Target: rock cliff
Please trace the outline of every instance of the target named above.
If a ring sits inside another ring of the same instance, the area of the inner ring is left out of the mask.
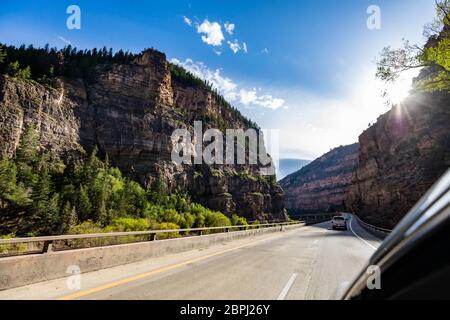
[[[349,190],[347,201],[347,206],[367,222],[382,227],[393,228],[431,186],[450,166],[450,94],[442,92],[433,93],[414,94],[398,106],[380,117],[375,124],[364,132],[359,138],[360,147],[359,164],[353,173],[352,184]]]
[[[288,176],[279,182],[285,191],[286,197],[286,207],[290,213],[305,213],[328,212],[344,209],[346,194],[351,183],[352,171],[356,167],[358,158],[358,144],[346,146],[340,147],[331,151],[307,165],[300,170]]]
[[[212,209],[221,211],[229,215],[235,213],[250,219],[286,219],[283,190],[271,179],[259,176],[259,165],[222,166],[196,165],[177,165],[171,162],[172,141],[171,135],[174,130],[180,128],[192,129],[193,120],[202,120],[205,128],[247,128],[253,124],[221,100],[219,96],[205,86],[187,84],[174,76],[164,54],[154,50],[146,50],[131,63],[96,65],[92,79],[88,81],[80,78],[58,78],[56,85],[48,86],[29,80],[20,80],[0,75],[0,151],[9,156],[13,155],[25,126],[31,123],[36,125],[40,138],[40,147],[62,157],[68,154],[82,154],[96,147],[127,175],[145,185],[151,184],[156,179],[161,179],[169,190],[180,190],[189,192],[193,199]]]

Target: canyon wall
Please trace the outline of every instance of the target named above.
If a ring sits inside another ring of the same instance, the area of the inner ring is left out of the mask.
[[[327,153],[304,167],[300,170],[284,178],[280,183],[284,190],[286,195],[286,208],[293,214],[331,212],[344,209],[346,196],[349,187],[351,182],[352,172],[357,165],[358,155],[358,144],[355,144],[347,146],[339,147]]]
[[[352,181],[346,201],[347,207],[367,222],[382,227],[393,228],[399,221],[425,193],[432,185],[450,166],[450,94],[443,92],[432,92],[434,93],[413,94],[401,104],[380,117],[375,124],[365,131],[359,138],[360,149],[358,165],[353,173]]]
[[[4,155],[13,156],[26,125],[34,124],[39,134],[39,147],[61,157],[77,154],[81,156],[95,147],[128,176],[147,186],[159,179],[172,191],[179,190],[189,192],[193,199],[214,210],[218,210],[228,215],[235,213],[250,220],[286,219],[283,191],[274,180],[260,175],[260,165],[225,166],[221,165],[177,165],[171,161],[171,153],[174,142],[170,136],[175,129],[184,128],[191,130],[195,120],[202,120],[204,128],[247,128],[252,124],[233,109],[221,102],[217,95],[206,87],[193,84],[187,84],[172,76],[169,64],[164,54],[154,50],[147,50],[137,57],[133,63],[96,65],[94,77],[88,81],[80,78],[58,78],[56,85],[43,85],[31,80],[20,80],[0,75],[0,150]]]

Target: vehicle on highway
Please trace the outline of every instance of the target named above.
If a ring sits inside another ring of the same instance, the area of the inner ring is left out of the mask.
[[[341,216],[334,216],[331,222],[333,231],[334,230],[339,229],[343,230],[347,230],[347,223],[345,218]]]
[[[343,299],[369,300],[402,299],[450,299],[450,255],[445,245],[450,243],[450,169],[410,211],[385,240],[372,257],[345,295]],[[379,278],[379,289],[367,284],[372,281],[374,276]],[[367,270],[377,270],[376,274]]]

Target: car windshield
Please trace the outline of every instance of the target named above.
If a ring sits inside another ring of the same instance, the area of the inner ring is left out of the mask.
[[[334,217],[333,220],[337,221],[341,221],[345,219],[342,217]]]

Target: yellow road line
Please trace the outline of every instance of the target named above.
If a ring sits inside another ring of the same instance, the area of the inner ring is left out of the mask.
[[[138,280],[160,273],[172,270],[189,264],[197,262],[216,256],[229,252],[242,248],[264,241],[274,237],[268,237],[241,246],[220,251],[209,255],[200,257],[176,264],[161,268],[148,272],[134,276],[115,281],[104,285],[81,291],[58,298],[55,300],[72,300],[76,299],[102,291]]]

